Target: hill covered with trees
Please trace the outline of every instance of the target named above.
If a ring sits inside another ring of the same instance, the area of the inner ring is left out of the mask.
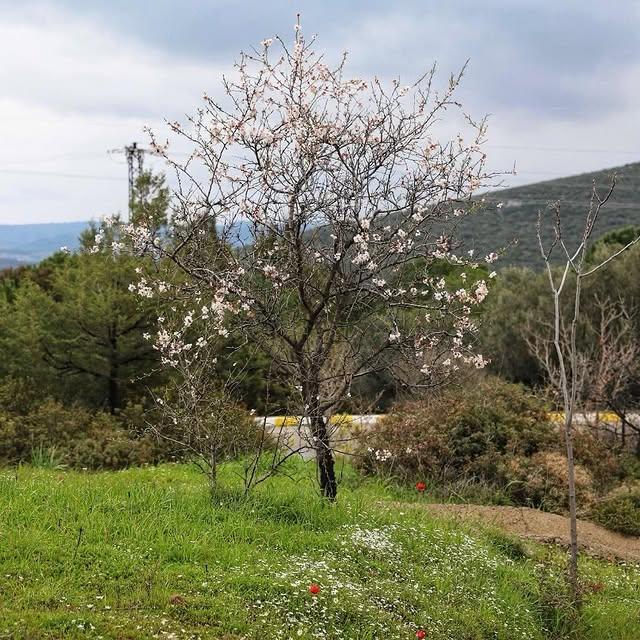
[[[535,230],[538,211],[557,201],[561,204],[567,234],[574,239],[579,232],[583,214],[588,206],[593,181],[604,191],[615,174],[617,183],[612,197],[598,225],[602,233],[637,223],[640,210],[640,162],[603,170],[489,192],[484,195],[487,210],[480,214],[466,218],[459,228],[466,247],[486,252],[506,248],[501,265],[527,266],[536,269],[540,266]],[[37,263],[64,246],[75,250],[78,246],[78,238],[87,225],[84,221],[67,223],[0,225],[0,268]]]
[[[526,266],[537,270],[542,266],[536,236],[536,224],[538,212],[554,202],[559,202],[566,236],[573,241],[577,239],[584,225],[584,215],[588,208],[593,181],[603,193],[609,188],[612,178],[616,176],[616,186],[611,198],[599,219],[598,230],[600,235],[624,226],[637,224],[640,212],[640,162],[573,176],[490,192],[484,195],[487,211],[465,219],[461,227],[461,235],[469,248],[477,247],[479,251],[496,251],[502,248],[506,250],[499,265]]]

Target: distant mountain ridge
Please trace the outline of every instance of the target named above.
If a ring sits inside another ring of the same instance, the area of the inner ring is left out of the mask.
[[[603,210],[596,231],[596,238],[613,229],[629,225],[640,225],[640,162],[617,167],[490,192],[483,195],[488,211],[463,218],[458,231],[466,249],[474,248],[480,253],[507,249],[499,262],[500,266],[515,265],[541,268],[541,261],[536,236],[537,212],[555,200],[560,202],[566,238],[575,242],[580,236],[589,202],[593,180],[604,191],[610,183],[612,176],[616,174],[617,184],[611,200]],[[58,223],[13,225],[0,225],[0,268],[38,262],[64,246],[72,250],[78,248],[80,235],[89,222]]]
[[[570,247],[579,240],[588,210],[593,181],[604,195],[611,183],[612,177],[616,175],[616,185],[610,200],[601,212],[593,237],[597,238],[614,229],[630,225],[640,226],[640,162],[621,166],[487,193],[483,196],[487,205],[487,212],[464,218],[460,228],[460,234],[466,247],[477,247],[479,251],[498,251],[506,246],[506,251],[498,264],[502,266],[509,265],[527,266],[536,269],[541,268],[542,264],[536,233],[538,211],[554,201],[559,201],[565,237]]]
[[[61,248],[66,247],[71,250],[78,248],[80,233],[88,227],[88,222],[68,222],[64,223],[57,223],[0,225],[0,268],[37,263]]]

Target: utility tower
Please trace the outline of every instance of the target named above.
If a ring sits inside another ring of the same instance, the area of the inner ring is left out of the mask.
[[[129,145],[127,145],[123,148],[113,149],[108,153],[123,153],[126,159],[128,168],[128,204],[129,220],[131,220],[134,203],[135,186],[138,179],[143,174],[144,154],[157,155],[153,150],[143,148],[138,146],[137,142],[133,142]]]

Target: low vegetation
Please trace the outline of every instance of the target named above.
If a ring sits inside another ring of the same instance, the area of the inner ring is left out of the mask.
[[[443,499],[461,495],[471,501],[535,507],[562,514],[567,510],[567,468],[563,440],[558,422],[543,401],[523,387],[494,377],[480,378],[474,377],[463,386],[452,386],[426,399],[399,404],[370,430],[361,435],[359,466],[366,474],[380,474],[410,484],[419,479],[427,479]],[[629,464],[629,452],[614,447],[587,427],[575,433],[577,494],[584,518],[603,509],[606,503],[613,512],[622,504],[619,500],[606,500],[607,493],[635,477],[635,467]],[[601,507],[595,507],[602,500]]]
[[[129,467],[206,456],[208,443],[216,443],[218,459],[225,460],[258,449],[259,444],[265,449],[272,445],[248,411],[228,398],[218,395],[213,397],[208,404],[209,412],[200,425],[199,438],[186,442],[179,437],[177,426],[178,419],[188,419],[175,411],[175,421],[149,405],[129,403],[116,414],[76,404],[65,404],[52,398],[41,398],[33,381],[6,378],[0,381],[0,464],[32,463],[53,468],[72,468],[84,470],[115,470]]]
[[[637,484],[633,486],[625,486],[618,488],[594,505],[590,515],[593,520],[610,529],[631,536],[640,536],[640,488]]]
[[[342,494],[337,504],[329,504],[314,493],[313,471],[303,464],[290,465],[287,475],[262,486],[246,501],[239,501],[238,465],[226,464],[221,471],[225,489],[213,502],[203,477],[192,467],[175,464],[114,472],[88,473],[21,467],[0,474],[0,598],[3,610],[0,635],[13,638],[300,638],[391,639],[414,638],[421,629],[432,639],[523,638],[635,639],[640,602],[640,574],[637,567],[582,558],[585,604],[577,619],[567,607],[563,575],[564,557],[562,552],[538,546],[529,547],[492,530],[478,531],[401,506],[403,501],[424,500],[425,495],[393,488],[375,480],[363,481],[347,467],[342,469]]]

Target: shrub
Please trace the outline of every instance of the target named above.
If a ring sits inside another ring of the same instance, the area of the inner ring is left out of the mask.
[[[118,469],[135,465],[149,464],[193,454],[195,449],[184,445],[177,436],[177,426],[162,412],[156,409],[148,411],[140,404],[128,404],[119,415],[93,411],[77,405],[67,406],[56,400],[48,399],[37,401],[29,395],[29,389],[12,381],[11,385],[0,385],[0,463],[34,462],[39,466],[63,465],[77,468],[100,469]],[[210,412],[200,431],[201,444],[216,440],[220,460],[234,458],[250,451],[273,446],[272,439],[262,437],[262,432],[253,417],[240,406],[221,396],[210,407]],[[11,403],[10,389],[14,389],[20,398],[31,398],[22,412],[18,402]],[[152,431],[167,437],[158,438]]]
[[[87,409],[75,406],[67,407],[56,401],[47,399],[24,415],[0,414],[0,461],[11,462],[30,461],[39,466],[51,466],[53,457],[57,466],[65,465],[78,468],[105,469],[117,469],[136,464],[153,463],[164,457],[157,443],[147,436],[137,437],[128,431],[121,418],[102,412],[93,413]]]
[[[56,400],[38,397],[37,389],[29,380],[6,378],[0,382],[0,462],[8,463],[29,462],[37,466],[53,468],[66,467],[101,469],[116,469],[135,464],[152,463],[168,457],[167,451],[162,449],[158,442],[146,435],[141,428],[143,415],[140,407],[128,407],[120,417],[76,405],[66,406]]]
[[[568,476],[566,456],[557,451],[540,451],[529,457],[517,457],[509,461],[509,482],[507,491],[513,502],[540,508],[549,511],[560,512],[568,509],[568,492],[567,488]],[[594,481],[590,471],[576,462],[575,472],[576,496],[581,509],[588,509],[595,499]]]
[[[19,413],[23,414],[32,410],[41,400],[39,397],[39,391],[35,382],[27,378],[17,378],[9,376],[0,380],[0,412]]]
[[[626,535],[640,536],[640,486],[636,485],[631,487],[622,487],[612,492],[593,507],[590,513],[591,519],[608,528]]]
[[[148,435],[140,438],[135,438],[125,429],[117,418],[107,413],[98,413],[93,416],[87,426],[87,430],[77,442],[68,447],[66,459],[70,465],[76,468],[101,469],[120,469],[132,466],[155,463],[162,457],[157,441]]]
[[[68,451],[86,432],[92,415],[86,410],[78,407],[66,408],[59,402],[47,399],[23,415],[4,412],[0,421],[0,456],[4,462],[14,462],[30,460],[34,451],[44,448],[56,447],[59,453]]]
[[[152,414],[152,429],[158,436],[160,440],[171,445],[178,457],[207,460],[215,460],[215,464],[261,449],[270,449],[275,443],[268,433],[264,432],[262,422],[257,420],[242,406],[226,393],[213,390],[195,404],[185,400],[169,388],[161,402],[161,408]]]
[[[521,387],[495,378],[484,378],[463,389],[452,387],[419,401],[412,401],[399,405],[392,414],[386,416],[362,436],[361,463],[365,471],[381,471],[395,474],[403,478],[428,477],[449,481],[465,476],[493,484],[506,484],[510,479],[509,461],[515,457],[529,457],[539,451],[547,449],[556,441],[556,428],[547,418],[544,404]]]
[[[227,396],[221,395],[211,427],[211,432],[216,434],[219,439],[222,452],[222,459],[233,459],[248,453],[256,452],[259,448],[268,449],[274,446],[274,442],[268,433],[264,433],[262,423],[257,421],[243,406],[235,402]]]
[[[37,389],[29,380],[6,378],[0,381],[0,463],[32,462],[39,466],[64,466],[93,469],[118,469],[130,466],[155,463],[193,453],[195,449],[182,446],[177,434],[177,427],[164,412],[157,409],[147,410],[142,404],[128,404],[117,416],[77,405],[66,406],[57,400],[38,398]],[[264,437],[258,424],[246,410],[226,396],[218,395],[211,402],[200,435],[203,443],[216,441],[220,448],[218,452],[220,460],[236,457],[250,451],[273,446],[273,440]],[[167,436],[159,439],[153,432]]]
[[[380,472],[394,475],[403,480],[430,478],[445,486],[465,485],[489,488],[502,503],[506,499],[512,503],[537,507],[552,511],[564,511],[567,507],[567,465],[564,453],[564,440],[559,426],[546,410],[543,402],[520,386],[492,377],[474,380],[463,388],[449,388],[422,400],[407,402],[398,406],[392,414],[386,416],[362,437],[360,466],[367,472]],[[590,432],[576,432],[576,489],[580,506],[588,510],[596,497],[595,487],[610,486],[621,472],[618,458],[607,445]]]
[[[492,377],[470,379],[463,387],[450,387],[423,399],[404,402],[372,427],[359,434],[359,465],[364,472],[391,475],[405,481],[430,478],[438,486],[434,491],[445,496],[452,493],[483,501],[508,502],[559,512],[567,510],[567,468],[563,429],[555,414],[547,411],[543,402],[523,387]],[[574,448],[576,468],[576,492],[581,510],[589,515],[597,498],[634,472],[624,455],[591,428],[579,428],[574,431]],[[627,494],[625,508],[631,499]]]
[[[0,463],[4,463],[17,461],[23,457],[26,451],[26,447],[21,446],[15,419],[11,415],[4,413],[0,413]]]
[[[617,450],[611,442],[590,427],[574,429],[573,440],[575,460],[588,470],[601,491],[609,490],[627,475],[624,452]],[[559,430],[559,442],[558,447],[564,454],[565,448],[564,434]]]

